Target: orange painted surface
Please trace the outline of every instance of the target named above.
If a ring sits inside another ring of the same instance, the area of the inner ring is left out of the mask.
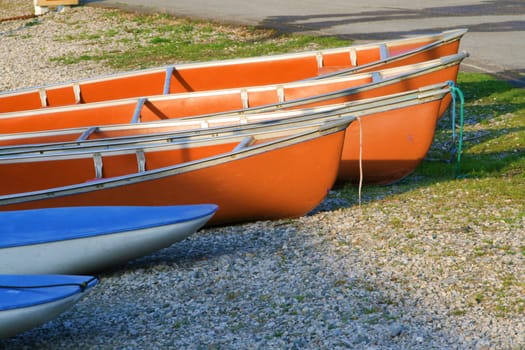
[[[371,85],[372,79],[370,72],[336,79],[323,79],[300,83],[283,84],[284,100],[287,101],[335,92],[345,89],[349,89],[343,97],[333,98],[327,98],[321,102],[307,103],[300,107],[308,107],[345,102],[397,93],[447,81],[456,81],[459,65],[459,61],[455,65],[448,67],[442,66],[437,70],[416,75],[408,75],[400,81],[392,81],[381,86]],[[47,130],[88,126],[127,123],[131,121],[136,109],[137,101],[133,99],[111,104],[87,104],[74,107],[44,109],[12,115],[0,115],[0,133],[8,133]],[[242,109],[242,101],[239,89],[219,90],[214,93],[197,93],[175,94],[155,99],[151,98],[141,110],[141,118],[142,122],[155,121],[170,118],[188,117],[205,114]],[[274,86],[247,89],[249,98],[249,107],[279,103],[279,97]],[[448,106],[450,98],[441,105],[439,116],[443,114]],[[367,83],[369,87],[361,89]]]
[[[200,203],[216,203],[220,208],[209,224],[214,225],[245,221],[294,217],[306,214],[318,205],[324,198],[336,179],[344,137],[344,130],[334,133],[285,147],[244,158],[235,159],[219,165],[109,189],[93,187],[86,192],[49,199],[37,200],[21,204],[0,206],[0,210],[11,210],[28,208],[93,205],[170,205]],[[93,159],[88,159],[6,164],[0,164],[3,179],[0,191],[1,195],[76,183],[93,184],[90,180],[94,177]],[[231,143],[218,146],[179,151],[147,153],[147,168],[151,169],[220,153],[233,148]],[[104,157],[104,177],[136,172],[136,160],[133,154],[121,156]]]
[[[452,55],[458,53],[460,41],[455,41],[447,44],[439,46],[432,50],[420,52],[404,59],[403,60],[403,65],[413,64],[422,62],[445,56]],[[413,48],[412,46],[401,48],[397,48],[401,51],[391,50],[390,52],[392,56],[401,54]],[[392,62],[386,63],[381,66],[381,69],[392,68],[400,66],[399,62]],[[373,68],[367,68],[362,71],[367,72],[374,70]]]
[[[411,106],[391,107],[383,111],[370,113],[364,112],[360,120],[351,124],[347,130],[338,175],[338,182],[358,182],[360,177],[359,152],[360,148],[359,139],[363,138],[361,161],[363,172],[363,181],[367,184],[387,184],[398,180],[413,172],[423,159],[432,143],[437,119],[443,99],[423,101],[415,100]],[[135,136],[158,133],[201,130],[198,123],[186,124],[158,125],[145,128],[126,128],[96,132],[90,135],[90,140],[101,140],[105,138]],[[51,139],[57,143],[63,139],[75,140],[79,134],[75,136],[25,139],[25,144],[49,141]],[[237,125],[237,121],[223,124],[224,125]],[[120,174],[111,174],[115,176]]]
[[[325,51],[323,55],[323,67],[319,70],[316,52],[306,52],[300,55],[277,59],[270,56],[266,59],[229,60],[211,64],[207,63],[175,66],[171,75],[169,93],[212,90],[248,86],[276,84],[305,79],[333,71],[354,67],[351,61],[349,47],[334,51]],[[79,81],[80,93],[80,103],[162,94],[166,78],[166,70],[160,68],[149,71],[130,72],[126,75],[116,75],[99,79]],[[399,57],[386,63],[381,62],[379,46],[364,47],[356,50],[356,72],[368,71],[420,62],[450,54],[457,53],[461,36],[456,40],[433,47],[414,55],[401,56],[430,43],[428,38],[409,43],[393,43],[388,45],[389,55]],[[25,92],[20,91],[15,94],[0,94],[0,113],[38,108],[42,108],[41,95],[36,91],[31,89]],[[77,103],[72,83],[46,87],[46,106],[61,106]],[[359,67],[377,62],[375,66]]]
[[[347,129],[337,182],[351,181],[357,183],[361,176],[359,167],[362,167],[363,183],[368,184],[387,184],[399,180],[413,172],[426,155],[433,141],[436,124],[436,118],[440,109],[441,99],[429,102],[365,116],[351,124]],[[362,146],[360,146],[360,138],[362,138]]]

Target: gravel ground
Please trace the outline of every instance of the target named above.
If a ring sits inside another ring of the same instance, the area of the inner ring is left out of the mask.
[[[83,300],[53,321],[13,338],[0,341],[0,349],[15,349],[285,349],[525,349],[525,316],[512,310],[520,296],[523,303],[524,287],[498,294],[501,271],[524,280],[523,253],[507,254],[508,250],[494,249],[473,259],[471,253],[485,241],[519,251],[523,249],[523,224],[496,219],[524,210],[517,204],[507,203],[506,208],[472,207],[461,203],[457,213],[448,216],[432,214],[432,201],[402,197],[395,201],[365,196],[361,207],[344,199],[336,188],[314,212],[299,219],[254,223],[203,230],[178,244],[100,275],[100,284]],[[52,39],[66,30],[85,30],[85,25],[98,27],[114,25],[111,18],[102,14],[107,10],[88,7],[75,7],[62,14],[50,13],[38,18],[0,22],[0,90],[5,90],[108,73],[112,70],[102,64],[83,63],[63,66],[48,59],[67,53],[97,49],[78,42],[57,42]],[[14,0],[0,0],[0,19],[29,13]],[[426,189],[428,198],[458,195],[444,192],[439,185]],[[475,217],[477,213],[494,217],[494,222],[460,220]],[[67,25],[88,19],[81,29]],[[506,307],[506,312],[493,307],[493,300]]]

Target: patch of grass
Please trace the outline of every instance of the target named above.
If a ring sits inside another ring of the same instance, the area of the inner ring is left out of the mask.
[[[80,40],[88,44],[99,45],[110,40],[127,43],[128,48],[117,52],[109,51],[102,51],[96,55],[92,55],[91,60],[102,61],[110,66],[121,69],[141,68],[180,62],[214,60],[241,57],[249,57],[303,50],[348,45],[348,41],[331,37],[320,37],[301,35],[278,34],[275,30],[259,29],[252,27],[225,26],[203,21],[180,19],[166,14],[144,15],[109,12],[105,15],[115,22],[116,27],[106,30],[97,30],[93,32],[86,30],[76,34],[67,33],[55,38],[63,41]],[[54,57],[54,60],[66,64],[73,64],[79,61],[78,57],[67,56]],[[128,34],[119,36],[119,32]]]
[[[457,309],[453,309],[450,313],[450,315],[455,316],[463,316],[468,312],[464,309],[455,308]]]
[[[345,281],[347,280],[336,280],[334,283],[334,287],[341,287],[345,286],[347,282]]]
[[[301,303],[305,301],[306,296],[302,295],[297,295],[293,297],[295,298],[297,302]]]
[[[239,295],[239,293],[238,292],[230,291],[232,292],[228,292],[225,297],[225,300],[230,301],[232,301],[236,299]]]
[[[364,308],[361,310],[364,315],[368,315],[378,313],[382,310],[381,309],[375,306],[370,306],[365,308]]]
[[[96,57],[98,56],[84,54],[74,57],[64,57],[61,59],[56,59],[56,61],[57,61],[63,64],[78,64],[79,62],[86,61],[91,61],[96,60],[94,61],[100,60]],[[55,61],[55,59],[51,60]]]
[[[26,27],[30,27],[35,26],[40,24],[40,22],[39,21],[35,19],[36,20],[32,20],[26,23],[25,25]]]
[[[408,239],[405,243],[389,242],[388,248],[407,258],[428,254],[438,265],[434,270],[434,278],[440,279],[440,274],[448,275],[453,274],[472,281],[473,286],[470,306],[449,310],[452,316],[463,316],[469,312],[469,308],[479,304],[487,311],[499,317],[511,317],[524,311],[523,286],[514,275],[505,274],[497,269],[502,265],[520,269],[513,257],[525,256],[524,246],[517,243],[522,241],[525,203],[525,89],[514,88],[508,83],[483,74],[461,73],[457,82],[465,97],[465,116],[463,151],[457,174],[455,159],[449,153],[452,134],[450,115],[446,115],[438,122],[435,138],[427,159],[423,161],[413,174],[398,182],[387,186],[365,186],[362,191],[362,213],[379,211],[390,217],[379,232],[393,231],[404,234]],[[353,184],[347,184],[338,191],[337,195],[353,205],[357,204],[358,188]],[[431,242],[424,237],[414,238],[410,233],[415,223],[423,226],[431,232]],[[375,243],[376,254],[384,246],[379,234],[373,232],[368,235]],[[494,284],[480,282],[480,275],[484,276],[500,281]],[[466,297],[467,291],[460,285],[453,287],[458,294]],[[454,244],[454,239],[461,243],[458,250]],[[411,274],[409,267],[404,273]]]

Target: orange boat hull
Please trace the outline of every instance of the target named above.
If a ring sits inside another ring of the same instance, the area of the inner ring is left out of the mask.
[[[351,124],[347,129],[337,181],[339,183],[348,181],[357,182],[362,179],[364,184],[388,184],[399,180],[412,173],[425,157],[433,141],[436,125],[436,117],[439,113],[443,100],[436,100],[403,108],[368,115]]]
[[[344,138],[344,128],[338,131],[297,143],[246,157],[232,157],[229,161],[216,165],[203,167],[153,179],[129,183],[110,188],[99,185],[103,179],[94,179],[93,158],[1,163],[2,187],[0,198],[0,210],[11,210],[46,207],[108,205],[167,205],[207,203],[217,204],[219,209],[209,224],[215,225],[247,221],[296,217],[308,213],[322,201],[335,182]],[[226,143],[218,145],[157,152],[146,155],[148,169],[159,169],[179,163],[194,161],[230,151],[236,144]],[[104,180],[138,172],[135,154],[103,156],[104,162],[103,170]],[[37,199],[15,204],[6,204],[4,195],[43,190],[50,194]],[[56,188],[80,183],[84,187],[73,194],[59,195]]]
[[[366,73],[346,77],[242,89],[218,90],[206,93],[191,93],[154,97],[144,100],[131,99],[33,111],[4,114],[0,116],[0,133],[10,133],[70,128],[86,126],[129,123],[136,117],[138,122],[158,121],[165,119],[187,117],[241,110],[247,107],[254,108],[261,107],[279,109],[284,100],[288,103],[303,99],[300,105],[293,109],[346,102],[398,93],[448,81],[456,81],[461,61],[466,55],[455,55],[453,61],[442,65],[440,59],[432,63],[433,70],[415,69],[410,66],[394,69],[394,72],[403,71],[404,77],[397,79],[393,71],[386,70],[384,74],[392,74],[390,78],[374,82],[375,73]],[[451,100],[448,96],[440,108],[439,116],[444,113]],[[310,100],[320,95],[326,95],[321,101]],[[330,97],[337,93],[337,97]]]
[[[190,92],[284,83],[299,80],[312,78],[323,74],[350,69],[352,73],[364,72],[416,63],[457,53],[464,30],[459,30],[454,33],[424,36],[419,38],[401,40],[377,44],[371,44],[345,48],[277,56],[270,56],[252,59],[240,59],[180,65],[126,73],[46,87],[23,90],[0,94],[0,113],[49,107],[171,93]]]
[[[413,172],[423,159],[432,143],[437,120],[443,103],[449,92],[444,83],[435,87],[406,93],[410,98],[389,97],[381,98],[381,104],[375,104],[374,100],[362,100],[345,111],[345,115],[360,116],[359,121],[351,124],[346,133],[337,180],[339,182],[363,180],[365,184],[387,184],[398,180]],[[305,114],[294,114],[290,116],[282,116],[278,113],[259,114],[255,119],[248,119],[247,115],[236,118],[208,117],[210,118],[180,120],[172,123],[141,124],[114,126],[99,129],[88,135],[89,141],[82,144],[87,148],[97,140],[111,142],[112,138],[144,137],[143,143],[154,136],[159,139],[211,133],[210,129],[201,125],[234,127],[244,122],[250,124],[260,121],[282,119],[292,121]],[[6,134],[4,140],[0,140],[0,145],[27,144],[43,144],[32,149],[38,150],[47,149],[44,143],[74,141],[82,134],[83,130],[73,130],[69,133],[49,132],[38,133],[35,137],[17,138],[15,134],[11,140]],[[325,119],[340,115],[340,112],[330,112]],[[63,147],[75,147],[76,143],[66,143]],[[58,147],[49,143],[48,147]],[[212,132],[219,135],[219,130]],[[3,153],[9,149],[4,148]],[[322,112],[316,115],[322,116]]]

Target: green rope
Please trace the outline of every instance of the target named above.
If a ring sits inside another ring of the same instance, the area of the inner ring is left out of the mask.
[[[448,83],[452,98],[452,104],[451,108],[452,116],[451,115],[452,123],[452,141],[454,146],[456,143],[456,111],[457,99],[459,98],[460,103],[459,108],[459,136],[458,145],[456,153],[455,177],[458,178],[460,177],[460,165],[462,152],[463,142],[464,116],[464,96],[462,91],[458,88],[454,82],[450,81]]]

